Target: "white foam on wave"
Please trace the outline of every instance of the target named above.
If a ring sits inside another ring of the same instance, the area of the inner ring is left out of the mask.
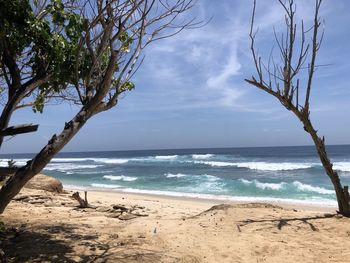
[[[212,192],[222,192],[226,191],[224,188],[225,183],[221,182],[223,181],[218,177],[211,175],[205,174],[201,175],[183,174],[179,173],[175,174],[168,173],[164,175],[168,178],[185,178],[189,180],[193,181],[194,185],[192,183],[187,186],[177,188],[186,192],[190,191],[199,192],[207,191]]]
[[[164,175],[168,178],[178,178],[185,177],[188,175],[184,174],[180,174],[182,173],[174,174],[168,173]]]
[[[175,189],[185,192],[211,192],[222,193],[227,191],[228,190],[224,188],[225,184],[221,178],[212,175],[204,174],[202,175],[187,175],[190,180],[194,179],[192,183],[182,187],[178,187]]]
[[[95,162],[99,163],[112,164],[124,164],[128,162],[130,160],[128,159],[109,158],[92,158],[90,159],[94,161]]]
[[[200,164],[204,164],[215,167],[227,167],[232,166],[240,168],[247,168],[253,170],[275,171],[294,170],[311,168],[313,164],[295,163],[288,163],[286,162],[282,163],[278,163],[256,162],[241,162],[235,163],[231,162],[213,161],[196,161],[193,163]]]
[[[236,163],[237,167],[242,168],[248,168],[254,170],[276,171],[290,170],[294,170],[311,168],[313,166],[309,164],[297,163],[290,163],[286,162],[282,163],[277,163],[257,162],[242,162],[240,163]]]
[[[92,161],[97,163],[112,164],[122,164],[127,163],[130,159],[111,158],[54,158],[53,157],[52,162],[60,162],[58,163],[66,162],[70,163],[71,162],[81,162]]]
[[[220,181],[222,180],[218,177],[211,175],[205,174],[203,175],[198,175],[199,178],[204,178],[209,181]]]
[[[131,177],[122,175],[120,176],[106,175],[104,176],[103,177],[103,178],[108,179],[113,181],[117,180],[124,181],[134,181],[138,179],[137,177]]]
[[[129,159],[111,158],[54,158],[53,157],[52,162],[66,163],[77,162],[81,162],[92,161],[97,163],[114,164],[123,164],[128,162],[129,160]]]
[[[350,172],[350,162],[337,162],[333,164],[333,168],[336,170],[344,172]]]
[[[96,183],[92,183],[91,186],[94,187],[99,188],[103,188],[114,189],[122,187],[122,186],[114,184],[104,184]]]
[[[57,157],[59,158],[54,158],[50,161],[53,162],[81,162],[88,161],[91,159],[89,158],[61,158]]]
[[[192,158],[195,159],[209,159],[213,157],[215,155],[211,154],[192,154]]]
[[[177,155],[163,155],[161,156],[155,156],[155,159],[158,160],[174,160],[179,156]]]
[[[284,188],[289,184],[285,182],[277,183],[264,183],[257,181],[259,180],[254,180],[250,181],[245,179],[239,179],[243,184],[248,185],[253,185],[258,188],[265,190],[265,189],[280,190]],[[298,191],[307,192],[314,192],[320,194],[334,194],[333,190],[326,189],[321,187],[305,184],[298,181],[293,181],[292,185],[297,188]]]
[[[163,196],[182,197],[198,199],[215,200],[222,201],[245,202],[266,202],[278,204],[289,204],[302,205],[335,207],[337,205],[336,201],[331,200],[322,198],[311,198],[306,200],[290,199],[266,197],[257,197],[237,196],[219,195],[196,193],[188,193],[172,191],[151,190],[147,190],[130,188],[126,188],[122,189],[118,189],[118,191],[130,193],[134,193],[156,195]]]
[[[218,161],[194,161],[195,164],[203,164],[215,167],[224,167],[233,166],[237,166],[237,164],[235,163],[226,162]]]
[[[176,174],[166,173],[167,174],[163,174],[168,178],[179,178],[183,177],[194,178],[199,181],[204,181],[202,180],[209,181],[216,181],[221,180],[220,178],[212,175],[205,174],[201,175],[185,174],[180,173]]]
[[[1,159],[0,162],[0,167],[8,167],[8,162],[12,160],[16,163],[13,164],[16,166],[22,166],[26,165],[26,164],[29,159]]]
[[[334,191],[332,190],[326,189],[321,187],[309,185],[308,184],[304,184],[298,181],[294,181],[293,184],[299,191],[314,192],[321,194],[334,194]]]
[[[111,171],[107,170],[109,171],[103,170],[100,170],[96,171],[84,171],[83,173],[84,175],[88,175],[101,174],[111,173],[114,171]],[[81,174],[82,172],[73,171],[69,171],[65,173],[69,175],[76,174]]]
[[[50,171],[55,170],[59,171],[64,172],[72,170],[87,169],[92,169],[102,166],[100,165],[96,165],[78,164],[66,163],[62,164],[54,163],[49,163],[44,169],[44,170],[48,170]]]
[[[263,183],[256,180],[251,181],[243,179],[239,179],[241,182],[247,185],[253,184],[258,188],[265,190],[266,189],[277,190],[281,190],[284,186],[285,188],[286,184],[285,182],[277,183]]]

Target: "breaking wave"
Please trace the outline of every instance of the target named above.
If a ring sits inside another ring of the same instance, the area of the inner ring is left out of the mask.
[[[302,183],[298,181],[294,181],[293,183],[288,183],[284,182],[278,183],[264,183],[260,182],[257,180],[252,180],[252,181],[244,179],[239,179],[240,182],[246,185],[252,185],[257,188],[265,190],[267,189],[279,191],[282,190],[287,190],[287,187],[294,188],[294,191],[305,192],[312,192],[324,195],[327,195],[334,194],[334,192],[335,191],[324,188],[307,184]]]
[[[344,172],[350,172],[350,162],[337,162],[333,164],[333,168],[336,170]]]
[[[307,169],[312,167],[313,165],[312,164],[294,163],[288,163],[286,162],[282,163],[278,163],[256,162],[239,162],[235,163],[231,162],[209,161],[195,161],[195,163],[208,165],[214,167],[227,167],[231,166],[241,168],[247,168],[253,170],[274,171],[296,170],[301,169]]]
[[[279,183],[264,183],[260,182],[257,180],[253,180],[251,181],[243,179],[240,179],[241,182],[246,185],[250,185],[252,184],[256,186],[256,187],[264,190],[266,189],[277,190],[281,190],[286,184],[285,182]]]
[[[88,161],[91,159],[89,158],[54,158],[50,161],[53,162],[81,162]]]
[[[139,178],[135,177],[131,177],[122,175],[120,176],[106,175],[104,176],[103,177],[103,178],[108,179],[113,181],[117,180],[126,181],[135,181]]]
[[[209,159],[213,157],[215,155],[211,154],[192,154],[192,158],[195,159]]]
[[[93,161],[98,163],[113,164],[123,164],[128,162],[130,160],[128,159],[122,159],[106,158],[95,158],[90,160],[94,160]]]
[[[155,156],[155,159],[158,160],[174,160],[179,156],[177,155],[163,155],[161,156]]]
[[[92,187],[101,188],[106,188],[110,189],[121,188],[122,186],[114,184],[106,184],[92,183],[91,185]]]
[[[203,164],[208,165],[214,167],[224,167],[233,166],[237,166],[237,164],[235,163],[226,162],[218,161],[194,161],[195,164]]]
[[[320,187],[310,185],[306,184],[304,184],[298,181],[294,181],[293,184],[299,191],[314,192],[321,194],[334,194],[334,191],[332,190],[327,189]]]
[[[168,178],[178,178],[185,177],[188,175],[184,174],[180,174],[182,173],[174,174],[168,173],[164,175]]]
[[[51,163],[44,168],[44,170],[52,171],[54,170],[64,172],[72,170],[87,169],[93,169],[99,167],[103,166],[102,165],[98,165],[80,164],[75,164],[67,163],[63,164]]]

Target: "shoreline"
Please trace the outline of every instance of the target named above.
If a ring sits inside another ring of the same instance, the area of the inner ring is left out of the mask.
[[[141,192],[124,191],[120,189],[107,189],[88,187],[71,187],[64,185],[64,190],[71,191],[87,191],[88,193],[106,194],[112,197],[121,197],[125,196],[134,199],[144,199],[146,198],[155,200],[162,202],[169,200],[177,202],[190,202],[206,205],[231,204],[231,205],[255,203],[259,203],[275,205],[288,209],[294,209],[306,211],[321,212],[329,212],[331,213],[336,212],[337,206],[332,204],[332,205],[328,203],[324,205],[318,202],[311,203],[303,200],[286,199],[250,197],[217,196],[217,198],[213,195],[203,195],[200,197],[190,196],[193,194],[187,193],[177,193],[180,195],[168,195],[163,193],[170,193],[166,191],[157,191],[162,193],[156,194],[149,191]],[[178,192],[169,192],[173,194]]]

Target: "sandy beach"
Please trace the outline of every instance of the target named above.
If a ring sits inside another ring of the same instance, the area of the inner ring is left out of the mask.
[[[231,203],[222,204],[221,201],[172,198],[156,196],[110,192],[88,191],[88,199],[92,208],[78,209],[76,201],[69,196],[74,192],[70,190],[63,194],[55,194],[40,190],[24,189],[0,217],[8,229],[6,237],[1,240],[2,247],[11,262],[349,262],[350,223],[349,219],[336,215],[332,208],[284,206],[258,203],[237,204]]]

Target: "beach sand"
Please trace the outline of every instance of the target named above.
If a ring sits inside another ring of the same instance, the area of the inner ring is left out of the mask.
[[[125,193],[88,191],[88,199],[93,208],[79,209],[76,201],[69,197],[74,191],[68,191],[64,194],[55,194],[39,190],[24,189],[0,217],[8,229],[6,237],[2,237],[1,245],[11,262],[224,262],[350,262],[350,219],[336,215],[334,208],[304,207],[289,205],[280,206],[260,203],[242,204],[227,203],[222,205],[220,201],[173,198],[159,196],[141,195]],[[120,208],[124,206],[130,211],[120,214]]]

